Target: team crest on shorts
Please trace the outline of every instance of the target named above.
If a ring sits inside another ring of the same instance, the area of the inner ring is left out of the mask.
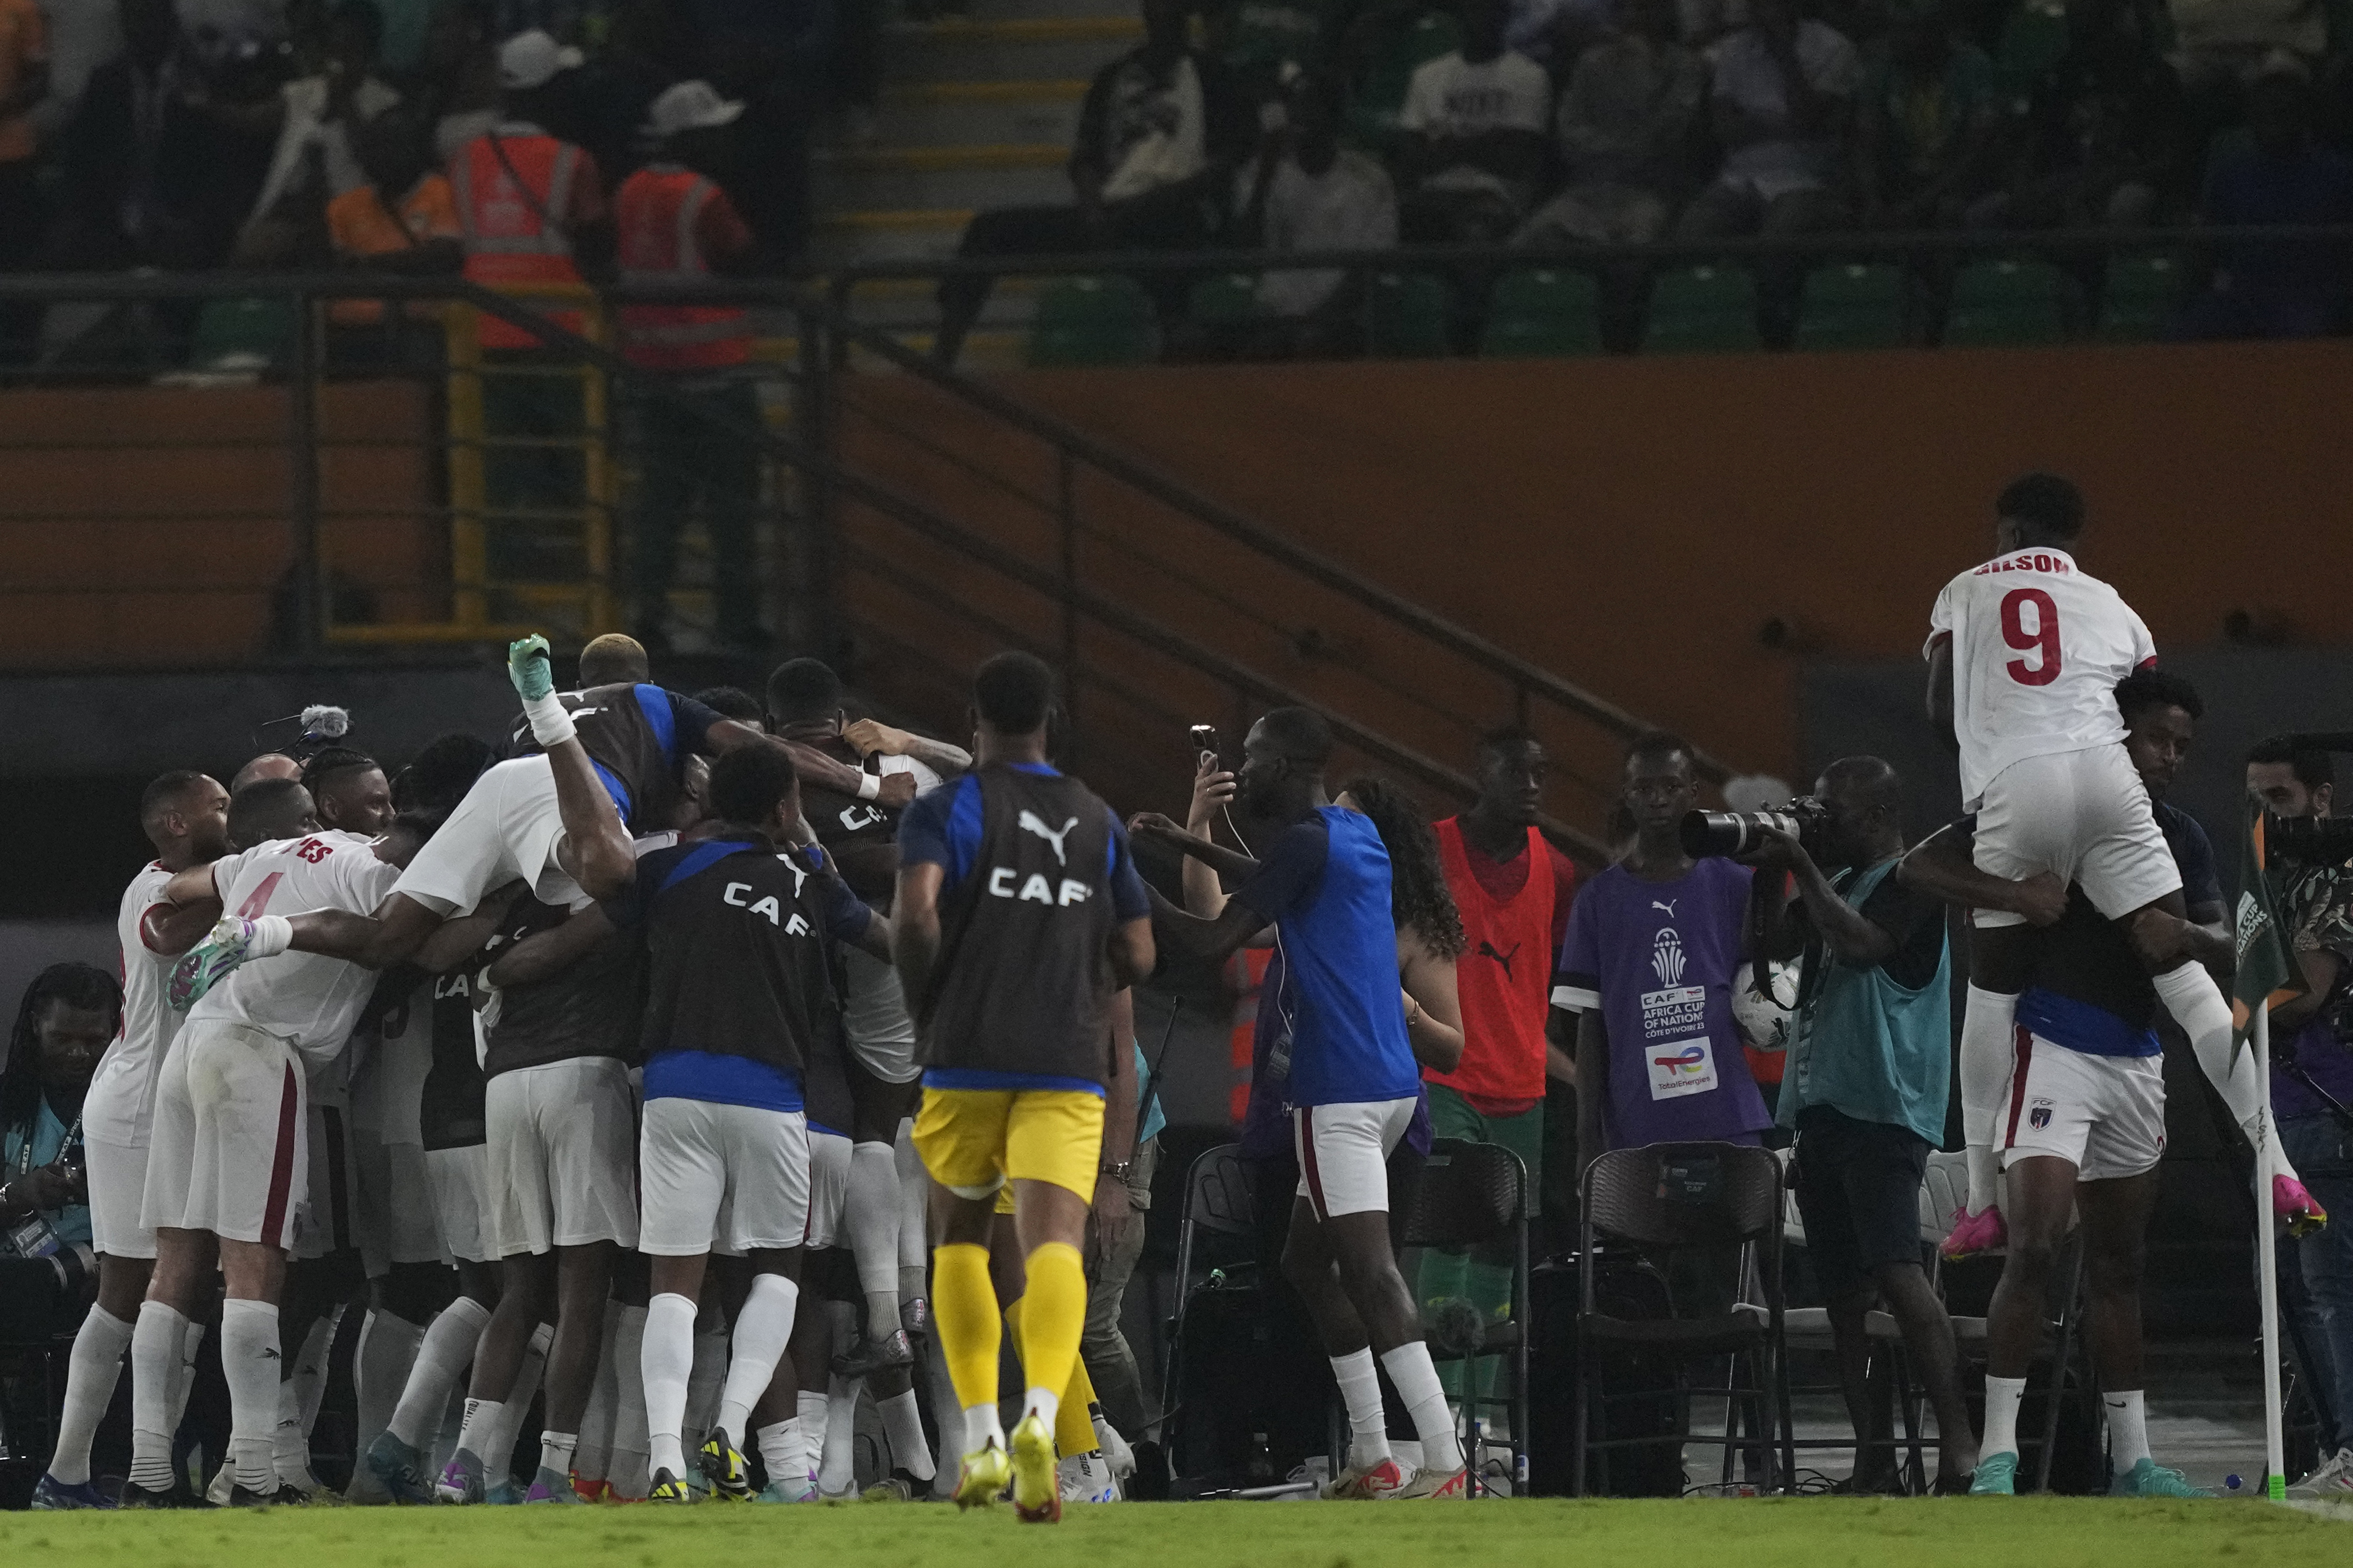
[[[2031,1126],[2037,1130],[2046,1129],[2052,1121],[2053,1110],[2052,1102],[2046,1100],[2036,1100],[2031,1107],[2029,1119]]]

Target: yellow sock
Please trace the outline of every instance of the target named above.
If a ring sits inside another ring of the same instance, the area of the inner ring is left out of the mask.
[[[1017,1342],[1027,1383],[1034,1389],[1071,1390],[1085,1316],[1087,1291],[1081,1253],[1066,1243],[1051,1242],[1039,1245],[1025,1260],[1028,1279]],[[1064,1409],[1075,1410],[1077,1422],[1089,1427],[1082,1453],[1094,1446],[1084,1403],[1064,1398],[1057,1404],[1058,1435],[1066,1428],[1060,1418]]]
[[[1064,1458],[1096,1452],[1101,1447],[1091,1417],[1091,1408],[1097,1397],[1082,1355],[1073,1355],[1071,1374],[1057,1410],[1056,1445]]]
[[[945,1244],[934,1249],[933,1310],[944,1359],[959,1404],[966,1409],[997,1402],[1000,1333],[986,1247],[969,1244]]]

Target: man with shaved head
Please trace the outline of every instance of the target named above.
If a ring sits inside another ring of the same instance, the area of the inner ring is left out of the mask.
[[[267,780],[294,780],[302,777],[303,765],[293,758],[283,753],[272,752],[258,755],[238,770],[229,783],[229,794],[234,795],[248,784]]]
[[[1951,1062],[1950,972],[1942,902],[1894,875],[1904,855],[1901,782],[1887,762],[1865,755],[1831,763],[1814,788],[1827,811],[1819,830],[1801,837],[1768,828],[1756,862],[1785,876],[1760,876],[1757,896],[1766,921],[1760,960],[1802,958],[1799,999],[1777,1118],[1799,1138],[1796,1186],[1809,1248],[1828,1300],[1840,1374],[1859,1444],[1852,1490],[1898,1490],[1885,1386],[1868,1381],[1867,1311],[1882,1300],[1896,1319],[1914,1365],[1936,1408],[1940,1449],[1938,1490],[1965,1489],[1977,1459],[1949,1317],[1920,1265],[1918,1201],[1928,1151],[1943,1142]]]

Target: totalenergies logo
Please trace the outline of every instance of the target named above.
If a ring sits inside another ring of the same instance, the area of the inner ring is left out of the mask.
[[[1695,1043],[1676,1054],[1653,1057],[1653,1065],[1674,1075],[1697,1075],[1704,1071],[1707,1059],[1707,1052],[1704,1047]]]

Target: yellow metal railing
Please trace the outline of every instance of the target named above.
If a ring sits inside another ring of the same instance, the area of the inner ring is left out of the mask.
[[[611,388],[601,368],[549,353],[484,352],[476,308],[453,302],[442,310],[446,343],[445,445],[448,491],[450,615],[446,621],[328,626],[324,633],[332,643],[371,644],[501,642],[538,629],[587,638],[619,627],[620,616],[613,584],[620,470],[614,456]],[[575,380],[579,388],[577,426],[550,436],[500,429],[490,389],[499,384]],[[550,504],[518,503],[512,496],[492,496],[491,477],[498,453],[577,451],[580,462],[576,497],[567,493]],[[569,578],[501,575],[496,540],[501,529],[520,533],[527,523],[543,535],[565,522],[572,523],[580,574]],[[578,313],[577,334],[596,345],[612,340],[608,313],[594,291],[581,283],[501,286],[498,291],[547,309]]]

